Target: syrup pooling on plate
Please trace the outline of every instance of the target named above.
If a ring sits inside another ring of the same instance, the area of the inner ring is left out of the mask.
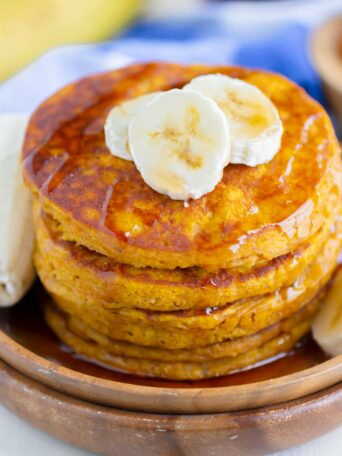
[[[304,340],[299,344],[288,355],[283,354],[265,364],[221,378],[194,382],[176,382],[157,379],[143,378],[116,372],[81,358],[61,344],[45,323],[39,305],[49,299],[37,283],[35,289],[28,295],[22,303],[10,309],[4,309],[0,311],[0,329],[21,345],[42,357],[57,364],[91,376],[127,383],[150,386],[161,387],[187,388],[212,387],[220,387],[251,383],[279,377],[304,370],[325,361],[327,357],[310,338]]]
[[[307,220],[306,226],[310,229],[312,215],[306,206],[301,210],[309,199],[316,205],[318,187],[322,176],[327,172],[328,161],[333,153],[333,133],[329,129],[325,115],[315,102],[311,101],[303,91],[273,75],[271,85],[265,76],[257,72],[238,69],[212,69],[204,68],[186,69],[176,66],[152,65],[131,67],[120,73],[113,73],[88,80],[79,86],[71,86],[62,96],[58,105],[58,115],[52,100],[40,109],[32,121],[38,127],[29,133],[26,149],[26,171],[37,187],[41,188],[54,167],[56,174],[45,191],[46,196],[86,225],[114,235],[122,243],[146,250],[188,252],[196,250],[214,250],[223,245],[232,246],[232,255],[243,242],[243,236],[252,237],[258,235],[260,227],[275,226],[287,236],[292,237],[298,234],[298,221],[295,214],[302,211]],[[226,73],[245,80],[261,88],[271,99],[279,111],[284,127],[283,148],[269,164],[250,169],[241,165],[227,166],[222,181],[213,192],[196,201],[190,201],[192,217],[185,215],[186,208],[181,204],[157,194],[144,183],[134,165],[111,156],[105,146],[102,125],[110,108],[125,99],[140,95],[145,90],[159,90],[181,87],[196,75],[211,72]],[[68,154],[68,158],[59,169],[59,155]],[[223,216],[229,205],[229,223]],[[35,139],[40,146],[29,148]],[[320,153],[313,156],[311,151],[320,148]],[[277,207],[277,211],[271,211],[269,207]],[[78,152],[81,147],[83,152],[81,158]],[[75,199],[79,200],[79,205],[75,205]]]

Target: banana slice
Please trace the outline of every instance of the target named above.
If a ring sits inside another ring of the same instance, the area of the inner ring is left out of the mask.
[[[136,115],[143,106],[151,101],[162,92],[153,92],[127,101],[113,108],[108,115],[104,126],[106,144],[110,151],[113,155],[126,160],[133,160],[128,146],[128,126],[133,117]]]
[[[177,89],[173,89],[160,95],[143,107],[133,119],[129,126],[129,147],[135,163],[145,182],[156,191],[176,200],[196,199],[213,190],[221,179],[224,167],[230,160],[230,137],[227,123],[224,115],[213,100],[195,92],[187,92]]]
[[[17,114],[0,114],[0,121],[0,307],[13,305],[21,299],[32,284],[35,276],[32,259],[34,243],[34,230],[32,216],[32,194],[25,186],[22,177],[20,155],[29,116]]]
[[[342,353],[342,267],[340,267],[336,275],[332,286],[326,296],[324,300],[322,309],[314,321],[312,329],[314,338],[327,354],[334,356]]]
[[[277,110],[269,98],[264,95],[258,88],[241,80],[232,78],[221,74],[202,75],[195,78],[182,89],[186,91],[194,91],[213,99],[226,116],[231,132],[231,163],[242,164],[253,166],[266,163],[272,159],[280,148],[282,132],[282,124]]]

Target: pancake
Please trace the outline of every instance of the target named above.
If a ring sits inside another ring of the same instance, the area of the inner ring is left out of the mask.
[[[318,232],[328,215],[326,205],[329,195],[340,199],[341,165],[339,148],[329,119],[322,107],[314,101],[300,88],[281,76],[260,71],[229,67],[185,67],[165,63],[132,65],[112,72],[87,78],[66,87],[45,101],[31,117],[23,150],[24,173],[27,184],[39,199],[41,207],[61,225],[64,239],[75,242],[109,257],[120,264],[168,269],[185,268],[196,266],[215,271],[245,265],[258,265],[297,250],[304,241]],[[284,128],[281,148],[271,162],[255,167],[230,165],[225,168],[222,180],[213,191],[197,200],[191,200],[186,206],[154,191],[144,183],[134,164],[111,155],[104,142],[103,126],[106,116],[113,105],[145,93],[182,86],[195,76],[208,73],[221,73],[242,79],[259,87],[272,101],[278,109]]]
[[[320,300],[316,299],[303,311],[287,321],[281,323],[258,337],[254,336],[252,343],[248,340],[238,342],[242,345],[230,356],[225,356],[214,359],[206,356],[204,361],[197,362],[186,360],[185,362],[175,361],[179,357],[175,354],[172,362],[170,359],[172,351],[169,349],[168,356],[162,361],[148,358],[144,358],[140,347],[129,347],[128,351],[137,356],[127,356],[127,348],[119,347],[118,343],[107,339],[82,325],[75,328],[75,324],[70,323],[66,314],[61,313],[53,306],[45,306],[46,321],[62,341],[74,349],[76,353],[115,369],[137,375],[159,377],[174,380],[197,380],[225,375],[242,368],[250,367],[254,364],[289,350],[309,331],[311,321],[318,308]],[[150,348],[146,353],[151,357],[153,352]],[[262,337],[266,334],[271,337]],[[160,352],[157,356],[164,354]]]
[[[54,278],[73,294],[77,289],[78,299],[86,298],[88,302],[105,302],[104,307],[115,309],[128,308],[143,309],[155,311],[169,311],[220,307],[235,301],[274,292],[278,289],[290,286],[305,269],[316,257],[331,234],[336,210],[340,210],[339,205],[335,205],[334,209],[322,228],[295,251],[266,263],[262,266],[254,268],[243,273],[235,270],[222,270],[217,273],[213,273],[197,268],[167,270],[148,268],[139,269],[132,266],[119,264],[104,256],[72,242],[63,240],[63,233],[59,232],[53,219],[41,213],[37,201],[35,207],[35,219],[37,242],[35,257],[36,268],[45,283],[50,276]],[[341,229],[341,222],[336,229]]]
[[[75,334],[83,338],[87,338],[106,348],[111,354],[136,358],[141,358],[159,361],[164,361],[201,362],[210,359],[217,359],[229,356],[230,357],[236,356],[256,347],[260,346],[277,336],[287,332],[295,326],[309,319],[316,313],[320,299],[325,293],[325,289],[317,297],[289,318],[274,324],[252,335],[238,338],[203,347],[188,349],[179,349],[173,350],[154,347],[145,347],[125,342],[114,340],[95,331],[73,316],[64,313],[54,305],[53,312],[58,312],[63,314],[68,328]]]
[[[136,311],[130,312],[120,308],[120,313],[112,309],[106,308],[105,303],[82,299],[82,295],[78,295],[76,289],[72,295],[53,279],[41,277],[44,285],[60,308],[66,313],[74,316],[91,328],[113,339],[129,342],[138,345],[174,349],[187,349],[215,344],[225,340],[247,336],[255,333],[281,320],[290,316],[311,301],[329,280],[335,268],[340,248],[340,238],[332,237],[326,244],[322,252],[316,259],[291,287],[287,287],[270,294],[249,299],[239,301],[218,309],[209,308],[205,311],[161,312]]]
[[[281,76],[256,70],[228,67],[183,66],[164,63],[134,65],[108,73],[89,77],[68,86],[45,101],[31,117],[23,150],[24,178],[34,196],[34,215],[36,234],[34,261],[39,276],[51,299],[44,309],[47,322],[56,334],[79,355],[112,368],[139,375],[178,380],[193,380],[225,375],[290,350],[309,329],[337,263],[341,246],[342,170],[340,150],[329,119],[323,108],[293,83]],[[114,157],[105,146],[103,126],[109,110],[125,100],[154,91],[181,87],[197,75],[220,72],[244,80],[260,88],[277,108],[283,124],[284,132],[280,149],[269,163],[253,167],[229,164],[224,170],[222,180],[213,191],[186,204],[155,192],[143,181],[133,162]]]

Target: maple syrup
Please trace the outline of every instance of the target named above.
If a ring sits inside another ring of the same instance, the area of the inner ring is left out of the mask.
[[[62,344],[55,335],[48,327],[44,320],[41,308],[43,299],[48,299],[46,294],[41,292],[41,285],[37,283],[34,288],[25,298],[22,302],[12,308],[0,310],[0,329],[18,343],[41,357],[75,371],[104,379],[133,384],[161,387],[188,388],[211,387],[220,387],[252,383],[279,377],[290,374],[309,368],[326,360],[327,358],[310,336],[303,339],[291,352],[281,354],[272,359],[267,360],[253,367],[221,377],[207,380],[195,381],[173,381],[151,378],[145,378],[119,372],[83,358],[73,353],[71,349]]]

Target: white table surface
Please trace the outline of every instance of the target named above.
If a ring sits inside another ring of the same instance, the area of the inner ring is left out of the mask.
[[[93,454],[76,448],[59,441],[48,435],[34,428],[29,424],[22,420],[0,405],[0,456],[88,456]],[[272,456],[342,456],[342,427],[333,432],[300,447],[276,453]]]

